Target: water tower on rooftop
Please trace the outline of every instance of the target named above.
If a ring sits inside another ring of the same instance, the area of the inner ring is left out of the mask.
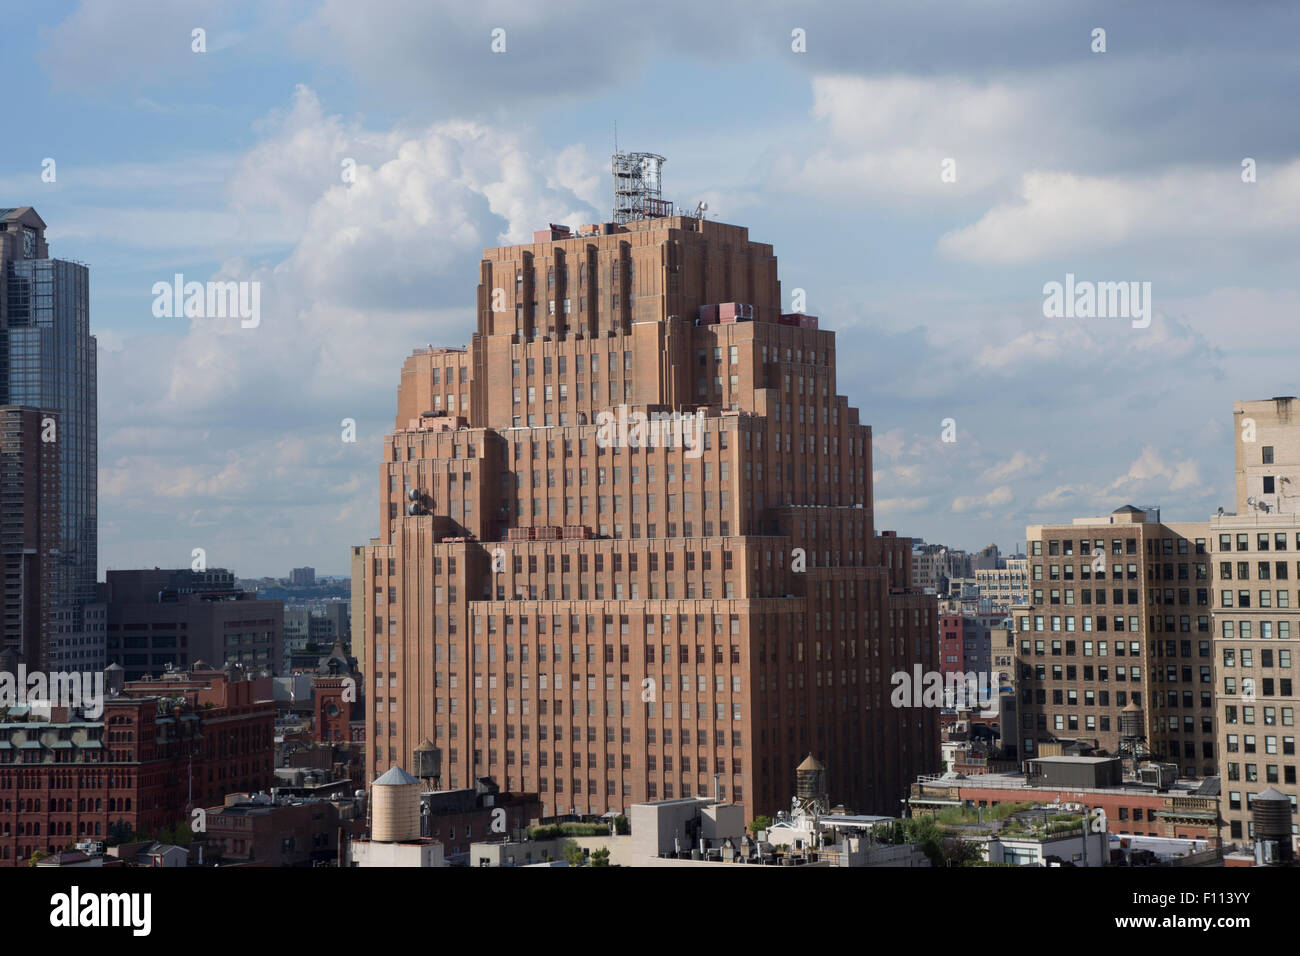
[[[810,752],[796,769],[796,793],[794,801],[796,809],[815,815],[825,814],[828,804],[828,791],[826,779],[826,767]]]
[[[372,788],[372,813],[371,840],[381,843],[396,843],[420,839],[420,796],[421,786],[419,780],[404,771],[401,767],[394,765],[389,771],[374,781]]]

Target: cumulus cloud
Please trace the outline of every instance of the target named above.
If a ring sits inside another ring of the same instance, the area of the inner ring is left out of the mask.
[[[1108,512],[1123,504],[1147,505],[1154,504],[1174,505],[1193,514],[1208,500],[1198,461],[1191,458],[1173,460],[1154,446],[1146,445],[1122,474],[1109,481],[1077,481],[1060,483],[1034,497],[1030,511],[1043,521],[1060,522],[1087,514]],[[1072,459],[1058,474],[1067,470],[1079,470]]]
[[[989,509],[1010,503],[1014,498],[1011,489],[1004,485],[997,488],[983,495],[963,495],[955,498],[952,505],[952,512],[959,513]]]
[[[1106,493],[1119,492],[1125,493],[1150,490],[1154,488],[1166,488],[1170,491],[1183,491],[1202,487],[1198,461],[1189,458],[1179,461],[1168,461],[1154,446],[1145,446],[1137,459],[1133,461],[1126,472],[1113,480],[1105,489]]]
[[[145,87],[168,77],[198,83],[206,81],[225,64],[213,54],[234,45],[245,36],[233,26],[236,20],[234,5],[220,0],[177,0],[162,5],[144,0],[119,0],[111,4],[83,2],[46,33],[34,55],[57,85],[93,95],[110,86]],[[209,55],[196,54],[192,49],[192,30],[199,26],[207,31]]]
[[[888,524],[895,515],[913,514],[929,510],[931,498],[927,497],[903,497],[877,498],[874,506],[877,526]]]
[[[998,203],[973,224],[946,233],[939,241],[939,252],[958,260],[1001,265],[1048,260],[1066,255],[1083,255],[1167,239],[1185,242],[1193,238],[1221,242],[1246,236],[1256,239],[1290,233],[1300,215],[1300,160],[1291,160],[1274,171],[1266,180],[1251,184],[1241,182],[1240,168],[1229,162],[1218,168],[1180,168],[1141,176],[1088,176],[1065,171],[1033,171],[1024,174],[1017,199]],[[1128,280],[1137,276],[1108,276],[1108,280]]]
[[[1159,4],[1101,6],[1113,36],[1143,37],[1142,56],[1090,56],[1074,12],[1014,3],[1015,31],[979,8],[942,17],[911,3],[807,9],[809,56],[790,54],[788,10],[779,3],[661,4],[672,35],[644,30],[644,12],[577,0],[547,6],[498,0],[458,9],[411,0],[323,0],[294,28],[281,7],[179,0],[162,13],[139,0],[79,4],[35,46],[53,88],[95,96],[115,87],[165,129],[183,118],[193,135],[164,143],[143,138],[133,161],[63,166],[44,196],[78,196],[49,218],[57,253],[93,259],[100,355],[104,549],[114,557],[156,564],[173,522],[275,567],[296,564],[315,547],[341,571],[342,546],[373,529],[375,467],[403,357],[422,343],[464,344],[473,328],[474,267],[481,247],[524,238],[546,221],[590,221],[608,207],[609,102],[618,103],[620,140],[668,154],[673,200],[698,200],[777,245],[785,286],[804,285],[838,341],[839,388],[873,425],[879,512],[908,516],[903,531],[972,547],[1021,529],[1028,503],[1054,520],[1166,496],[1199,507],[1199,478],[1231,491],[1230,400],[1300,391],[1286,345],[1298,304],[1293,274],[1299,133],[1277,120],[1293,98],[1288,41],[1299,15],[1270,10],[1279,27],[1261,40],[1197,0],[1179,5],[1178,32],[1150,28],[1170,11]],[[221,276],[263,283],[261,328],[174,318],[147,330],[104,327],[111,280],[147,287],[183,267],[190,280]],[[1041,285],[1070,271],[1090,280],[1155,279],[1156,322],[1143,331],[1122,322],[1052,322],[1041,317]],[[306,85],[268,115],[265,93],[224,81],[261,51],[281,87],[328,70],[327,104]],[[1158,466],[1111,487],[1154,430],[1162,436]],[[1259,183],[1241,184],[1235,149],[1259,156]],[[728,63],[745,65],[746,98],[716,79]],[[206,23],[213,56],[189,53],[189,27]],[[676,87],[644,69],[670,50]],[[1133,372],[1134,366],[1176,370],[1183,388]],[[337,441],[342,417],[358,419],[359,444]],[[960,442],[939,443],[940,419],[957,418]],[[490,53],[490,29],[507,28],[509,53]],[[14,172],[0,192],[26,193],[32,176]],[[941,182],[940,162],[956,159],[956,182]],[[339,175],[354,160],[355,183]]]
[[[547,179],[554,157],[522,136],[481,123],[450,121],[415,130],[366,130],[327,114],[311,89],[299,88],[288,110],[263,126],[263,138],[234,167],[229,183],[230,215],[250,227],[274,217],[294,239],[290,251],[277,261],[228,260],[213,276],[186,275],[187,280],[221,279],[261,284],[261,323],[244,329],[238,319],[158,319],[185,328],[172,337],[114,334],[100,353],[101,390],[115,399],[104,411],[102,448],[132,449],[103,463],[103,508],[113,522],[157,520],[159,509],[186,507],[189,522],[240,504],[250,525],[287,515],[296,536],[312,518],[307,501],[326,514],[354,516],[349,536],[360,540],[371,531],[378,439],[392,423],[395,388],[404,356],[427,343],[463,345],[475,327],[473,291],[482,248],[527,237],[538,223],[592,221],[595,212],[559,180],[583,188],[581,157],[569,152],[560,179]],[[338,174],[341,156],[358,158],[355,183],[343,183]],[[357,420],[359,442],[340,441],[344,417]],[[344,567],[346,540],[334,539],[334,568]],[[299,541],[284,540],[283,560],[298,552]],[[221,541],[225,532],[214,526],[209,533]]]
[[[988,482],[999,482],[1015,477],[1020,477],[1034,474],[1040,471],[1046,458],[1046,454],[1031,455],[1023,451],[1017,450],[1009,459],[984,471],[982,478]]]
[[[848,194],[856,203],[866,195],[879,200],[910,194],[970,193],[987,187],[1005,175],[1005,164],[1015,161],[1006,151],[986,148],[994,142],[1006,143],[1039,110],[1033,103],[1038,93],[997,83],[978,84],[956,77],[830,75],[813,77],[812,119],[819,124],[816,149],[791,149],[774,161],[768,178],[789,188],[837,198]],[[945,181],[940,172],[948,159],[955,174]]]
[[[1158,450],[1150,445],[1144,447],[1138,458],[1132,462],[1127,471],[1109,484],[1105,490],[1111,492],[1146,483],[1156,478],[1166,477],[1171,474],[1171,470]]]
[[[906,443],[904,433],[901,428],[895,428],[884,432],[873,432],[873,448],[874,456],[878,460],[882,457],[896,460],[902,453]]]
[[[1033,509],[1038,512],[1049,511],[1062,511],[1072,507],[1082,497],[1091,493],[1085,486],[1065,484],[1056,486],[1049,491],[1040,495],[1034,500]]]

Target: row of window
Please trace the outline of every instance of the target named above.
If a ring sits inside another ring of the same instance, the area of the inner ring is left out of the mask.
[[[1257,580],[1289,580],[1289,564],[1284,561],[1271,562],[1267,561],[1257,562],[1256,574]],[[1240,561],[1235,564],[1237,580],[1250,580],[1251,576],[1250,562]],[[1220,561],[1220,580],[1234,580],[1234,563],[1229,561]],[[1300,572],[1300,563],[1297,564],[1298,572]]]
[[[1284,783],[1293,785],[1297,783],[1296,768],[1293,764],[1265,764],[1265,773],[1262,781],[1271,784]],[[1227,762],[1227,781],[1242,781],[1254,783],[1261,781],[1258,771],[1258,765],[1254,763],[1245,763],[1245,777],[1241,773],[1241,765],[1235,762]]]
[[[1048,541],[1048,556],[1074,556],[1074,539],[1053,539]],[[1136,537],[1123,539],[1111,539],[1111,555],[1125,554],[1134,555],[1138,553]],[[1078,539],[1079,555],[1105,554],[1105,542],[1102,538],[1094,540],[1090,551],[1090,539]],[[1040,557],[1043,553],[1043,540],[1030,541],[1031,555]],[[1186,539],[1179,539],[1179,554],[1186,554]],[[1173,544],[1172,539],[1167,539],[1168,547],[1172,549]],[[1150,549],[1151,542],[1147,542]]]
[[[1271,648],[1259,648],[1259,667],[1270,668],[1276,666],[1283,668],[1290,668],[1292,664],[1292,650],[1285,648],[1275,650]],[[1256,666],[1255,661],[1256,649],[1246,648],[1224,647],[1222,653],[1224,667],[1235,667],[1239,659],[1241,667],[1248,668]]]
[[[1280,751],[1278,737],[1273,735],[1264,735],[1263,740],[1263,752],[1267,755],[1295,755],[1295,738],[1291,736],[1284,736],[1280,738]],[[1250,754],[1257,753],[1257,736],[1253,734],[1240,735],[1236,734],[1227,734],[1226,739],[1226,752],[1231,753],[1243,752]]]
[[[1089,689],[1082,691],[1082,700],[1078,690],[1068,690],[1054,689],[1051,693],[1052,706],[1077,706],[1081,704],[1086,707],[1110,707],[1110,691],[1097,691]],[[1030,706],[1036,702],[1039,707],[1047,706],[1046,690],[1042,688],[1034,689],[1025,686],[1021,691],[1022,702]],[[1125,702],[1125,691],[1116,691],[1117,705],[1122,706]],[[1133,691],[1134,703],[1138,703],[1141,695],[1140,691]],[[1203,700],[1203,705],[1212,707],[1212,701]],[[1025,713],[1024,718],[1027,722],[1032,715]],[[1104,726],[1103,730],[1110,728]]]
[[[553,439],[544,441],[534,440],[529,442],[515,441],[510,444],[516,469],[523,460],[560,457],[573,457],[576,452],[580,458],[588,455],[588,440],[584,438],[563,438],[559,444]],[[762,452],[764,431],[743,430],[744,449]],[[849,457],[863,456],[865,448],[865,439],[860,433],[847,438],[847,453]],[[839,455],[838,436],[824,436],[822,452]],[[717,432],[719,448],[729,448],[730,429],[722,429]],[[707,451],[713,448],[713,432],[705,430],[703,448]],[[785,452],[791,452],[791,433],[783,433],[785,437]],[[604,455],[607,449],[599,443],[594,443],[597,455]],[[609,447],[615,455],[620,454],[624,446],[616,444]],[[815,444],[811,443],[812,436],[808,436],[810,440],[806,453],[816,453]],[[781,435],[776,435],[776,453],[780,453]],[[655,474],[648,470],[648,481],[655,481]],[[630,452],[636,452],[642,445],[629,446]],[[666,475],[673,475],[671,463],[667,466]],[[472,445],[466,457],[474,458]],[[689,470],[691,464],[687,463],[682,467]],[[690,480],[686,471],[684,480]],[[832,444],[827,445],[827,437]],[[801,441],[801,451],[805,448]]]
[[[582,374],[589,368],[594,375],[600,373],[600,353],[593,352],[589,354],[579,354],[575,356],[575,373]],[[546,356],[542,358],[543,375],[550,376],[556,369],[561,376],[567,374],[567,356],[561,355],[556,357]],[[536,375],[536,359],[531,357],[523,360],[513,358],[511,372],[512,378],[519,378],[523,372],[530,377]],[[612,374],[619,369],[618,352],[608,352],[607,370]],[[626,372],[633,369],[633,352],[625,349],[622,353],[622,367]]]
[[[1111,671],[1109,667],[1103,666],[1095,668],[1090,665],[1082,666],[1082,678],[1084,682],[1110,683]],[[1059,664],[1052,667],[1050,680],[1054,682],[1073,682],[1078,679],[1079,669],[1074,664],[1063,668]],[[1114,677],[1116,682],[1141,682],[1141,666],[1125,667],[1121,665],[1114,668]],[[1025,680],[1048,681],[1047,671],[1044,665],[1036,665],[1031,675],[1030,668],[1022,665],[1022,675]],[[1210,667],[1201,667],[1202,683],[1210,683]],[[1185,682],[1191,682],[1191,667],[1184,667]],[[1153,678],[1158,679],[1159,668],[1153,668]],[[1102,705],[1105,706],[1107,702],[1103,696]]]
[[[1240,684],[1240,693],[1244,699],[1254,699],[1258,695],[1266,697],[1280,696],[1285,697],[1292,697],[1293,683],[1291,678],[1276,679],[1268,677],[1258,679],[1251,677],[1242,677]],[[1238,692],[1238,681],[1236,677],[1230,676],[1224,676],[1224,695],[1236,696]]]
[[[1254,705],[1247,704],[1239,706],[1235,704],[1229,704],[1224,706],[1224,723],[1231,725],[1239,722],[1249,725],[1256,725],[1257,709]],[[1272,726],[1277,724],[1279,708],[1270,705],[1260,707],[1264,725]],[[1284,706],[1280,708],[1282,726],[1294,726],[1295,715],[1293,706]]]
[[[447,366],[443,369],[435,365],[432,369],[432,385],[438,385],[443,383],[450,384],[457,380],[457,371],[459,383],[465,383],[469,382],[469,371],[468,367]]]
[[[457,409],[457,395],[449,392],[445,397],[445,410],[449,413],[455,413]],[[433,411],[444,410],[444,395],[436,392],[433,396]],[[460,393],[460,408],[462,412],[468,413],[470,406],[469,393]]]
[[[1140,616],[1126,617],[1117,615],[1110,619],[1104,616],[1082,616],[1082,632],[1088,632],[1097,631],[1105,631],[1109,629],[1118,632],[1140,632]],[[1074,616],[1050,616],[1051,631],[1076,631]],[[1047,629],[1048,619],[1041,615],[1033,615],[1032,620],[1032,631],[1041,632]],[[1018,630],[1022,632],[1030,632],[1031,616],[1019,616],[1018,621]],[[1208,630],[1208,617],[1205,629]]]
[[[1255,551],[1283,551],[1288,550],[1288,534],[1284,532],[1256,532]],[[1241,552],[1250,550],[1250,534],[1244,532],[1235,534],[1236,544],[1236,551]],[[1234,551],[1232,534],[1222,533],[1219,537],[1219,552],[1225,552]],[[1295,532],[1295,550],[1300,550],[1300,532]]]
[[[1111,589],[1111,601],[1107,602],[1107,591],[1103,588],[1091,589],[1085,588],[1080,590],[1078,604],[1082,606],[1103,605],[1110,603],[1118,605],[1138,605],[1142,603],[1141,591],[1137,589]],[[1191,603],[1191,588],[1177,589],[1177,600],[1175,600],[1175,589],[1156,589],[1149,591],[1152,604],[1181,604],[1186,605]],[[1047,604],[1054,606],[1076,606],[1076,593],[1074,589],[1054,590],[1048,592]],[[1197,588],[1196,593],[1196,606],[1209,607],[1209,588]],[[1035,589],[1032,604],[1040,606],[1044,604],[1044,590]]]
[[[1290,609],[1289,591],[1281,589],[1275,591],[1270,589],[1261,589],[1258,593],[1258,608],[1272,608],[1276,598],[1276,608]],[[1240,590],[1235,593],[1235,605],[1233,590],[1220,590],[1219,608],[1250,608],[1252,604],[1252,592],[1248,590]]]

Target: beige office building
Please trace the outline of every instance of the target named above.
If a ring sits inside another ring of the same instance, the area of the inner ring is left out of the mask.
[[[974,579],[978,588],[980,601],[988,601],[993,608],[1007,608],[1027,603],[1029,599],[1029,582],[1028,558],[1007,558],[1003,568],[978,568],[974,570]]]
[[[1292,805],[1294,841],[1297,830],[1296,688],[1300,673],[1296,642],[1300,634],[1300,460],[1300,406],[1290,397],[1234,403],[1236,492],[1236,514],[1219,514],[1210,521],[1214,586],[1215,644],[1219,750],[1222,755],[1224,839],[1252,843],[1250,811],[1254,796],[1271,786],[1289,797]]]
[[[1177,764],[1185,777],[1216,774],[1208,536],[1206,523],[1160,523],[1158,512],[1124,506],[1108,516],[1076,519],[1071,525],[1027,527],[1030,601],[1015,609],[1021,754],[1024,759],[1069,749],[1073,743],[1115,754],[1121,750],[1119,713],[1129,704],[1141,707],[1145,737],[1139,754]]]

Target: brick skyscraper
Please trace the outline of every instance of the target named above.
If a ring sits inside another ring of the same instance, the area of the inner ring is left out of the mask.
[[[831,800],[859,810],[893,813],[915,774],[939,769],[936,712],[890,707],[891,673],[937,668],[935,599],[910,590],[911,539],[874,534],[870,429],[836,389],[835,337],[809,316],[783,315],[772,246],[750,241],[746,228],[685,216],[644,216],[628,222],[541,230],[531,243],[487,250],[479,268],[478,330],[467,349],[418,349],[403,367],[395,432],[387,440],[381,472],[380,534],[364,549],[367,775],[415,762],[414,751],[427,737],[437,748],[438,786],[460,788],[488,775],[506,790],[539,792],[546,814],[599,814],[641,801],[718,792],[753,815],[789,808],[797,765],[810,750],[827,765]],[[597,418],[623,405],[631,412],[703,412],[702,439],[690,447],[634,447],[605,440]]]

